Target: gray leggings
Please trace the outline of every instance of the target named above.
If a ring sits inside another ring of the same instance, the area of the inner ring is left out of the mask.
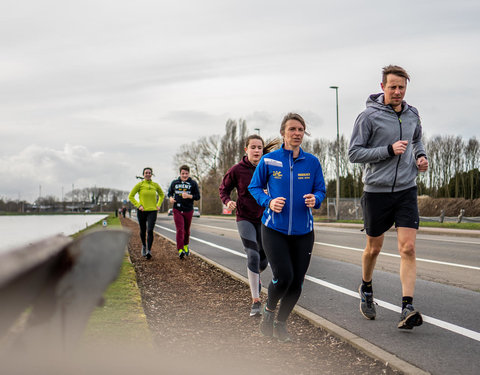
[[[249,270],[258,274],[267,268],[268,262],[262,246],[261,235],[261,224],[254,223],[244,220],[237,222],[238,231],[244,246],[244,249],[247,255],[247,265]]]

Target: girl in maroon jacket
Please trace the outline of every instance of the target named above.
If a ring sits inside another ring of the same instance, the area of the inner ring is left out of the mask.
[[[259,316],[261,312],[260,289],[261,291],[260,274],[267,266],[268,262],[262,244],[260,236],[261,218],[264,209],[260,207],[250,193],[248,187],[256,167],[264,153],[268,153],[278,144],[278,140],[273,141],[266,145],[261,137],[257,135],[250,135],[246,141],[245,149],[246,154],[239,163],[230,168],[225,175],[219,188],[220,198],[230,211],[236,209],[236,218],[238,230],[247,255],[247,269],[253,304],[250,312],[250,316]],[[231,192],[236,187],[238,197],[237,201],[233,201],[230,196]]]

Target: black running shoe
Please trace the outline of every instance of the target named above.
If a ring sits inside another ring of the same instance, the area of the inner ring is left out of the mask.
[[[280,341],[284,342],[291,341],[291,339],[288,333],[286,326],[286,322],[282,322],[278,321],[274,323],[273,332],[273,336],[276,338]]]
[[[146,248],[147,247],[143,246],[142,247],[141,253],[143,257],[146,257]]]
[[[364,317],[368,319],[373,320],[375,319],[376,315],[375,303],[373,299],[373,292],[371,293],[363,292],[362,289],[362,285],[359,286],[360,304],[360,311]]]
[[[185,253],[183,249],[179,249],[178,252],[180,260],[181,258],[182,260],[185,256]]]
[[[422,316],[420,312],[415,310],[413,306],[414,305],[408,304],[402,311],[400,321],[397,326],[400,329],[413,329],[414,327],[422,325],[423,321],[423,320]]]
[[[261,302],[259,301],[252,303],[250,314],[250,317],[256,316],[260,316],[261,314]]]
[[[145,256],[147,260],[150,260],[152,257],[151,252],[147,250],[146,256]]]
[[[272,337],[273,335],[273,326],[274,322],[275,312],[269,311],[265,307],[263,311],[262,318],[260,325],[260,330],[263,335],[267,337]]]

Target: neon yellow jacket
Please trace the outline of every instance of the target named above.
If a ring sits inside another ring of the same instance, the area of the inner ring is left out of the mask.
[[[156,183],[152,181],[143,180],[134,186],[128,197],[130,201],[134,206],[138,208],[143,205],[144,211],[156,211],[158,206],[159,208],[164,199],[164,193],[160,186]],[[139,198],[139,203],[135,198],[135,196],[138,192]],[[158,195],[158,202],[157,199],[157,193]]]

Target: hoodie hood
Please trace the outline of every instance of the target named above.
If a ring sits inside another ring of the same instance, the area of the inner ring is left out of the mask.
[[[245,155],[239,163],[242,166],[247,168],[254,169],[257,167],[254,165],[249,161],[247,156]]]
[[[393,113],[396,113],[390,105],[385,105],[384,102],[384,93],[376,93],[378,94],[373,94],[369,96],[367,100],[366,105],[367,108],[372,107],[381,110]],[[409,106],[406,101],[402,100],[402,113],[408,110]]]
[[[418,172],[415,160],[421,155],[426,155],[422,142],[422,131],[421,122],[417,110],[403,101],[403,108],[401,113],[395,112],[391,106],[384,104],[384,93],[370,95],[367,101],[367,108],[357,117],[350,140],[349,153],[349,160],[354,163],[363,163],[364,167],[363,179],[365,192],[378,193],[401,191],[416,186],[416,180]],[[389,146],[400,140],[408,141],[407,150],[402,155],[390,155]]]

